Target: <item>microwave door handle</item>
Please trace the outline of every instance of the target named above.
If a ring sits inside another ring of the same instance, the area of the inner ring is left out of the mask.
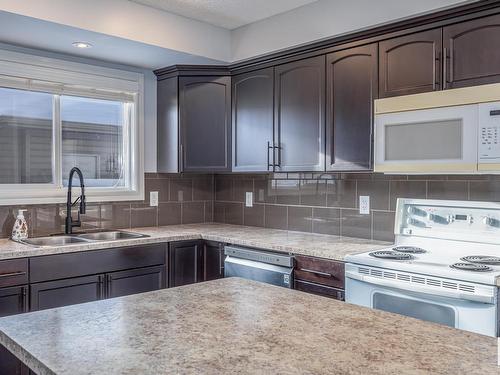
[[[494,304],[495,300],[494,296],[479,294],[473,294],[469,295],[451,290],[440,290],[439,293],[437,291],[423,285],[411,283],[407,285],[401,282],[378,278],[366,275],[361,275],[351,271],[346,271],[345,277],[372,284],[402,290],[407,290],[416,293],[421,293],[429,295],[439,296],[469,301],[479,302],[489,304]]]

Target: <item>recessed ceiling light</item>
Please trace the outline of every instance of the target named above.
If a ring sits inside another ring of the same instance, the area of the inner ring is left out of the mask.
[[[78,42],[73,42],[72,45],[77,48],[81,48],[81,49],[93,47],[92,46],[91,44],[87,42],[77,41]]]

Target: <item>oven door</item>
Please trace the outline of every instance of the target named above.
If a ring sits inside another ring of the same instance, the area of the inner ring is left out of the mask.
[[[484,303],[456,298],[444,297],[378,285],[346,277],[346,302],[354,304],[378,309],[444,325],[490,336],[497,337],[497,313],[496,304]]]
[[[448,107],[379,114],[375,115],[375,144],[374,148],[375,156],[375,172],[398,173],[472,173],[477,171],[477,143],[478,121],[478,105],[463,105]]]

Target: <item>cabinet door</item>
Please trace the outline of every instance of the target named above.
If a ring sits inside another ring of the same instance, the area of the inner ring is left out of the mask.
[[[232,79],[232,127],[233,171],[272,171],[272,153],[273,137],[274,110],[273,99],[274,72],[273,68],[268,68],[249,73],[235,76]]]
[[[179,138],[178,95],[178,77],[165,79],[157,81],[157,173],[176,173],[180,172]]]
[[[373,44],[336,52],[327,55],[327,144],[326,148],[327,162],[326,169],[331,171],[342,170],[367,170],[371,168],[372,152],[373,102],[377,97],[378,80],[377,75],[377,44]]]
[[[180,77],[179,82],[179,96],[181,143],[181,170],[186,172],[193,171],[231,171],[230,155],[231,151],[231,107],[230,94],[231,90],[229,77],[207,77]]]
[[[278,147],[276,158],[278,171],[323,171],[325,167],[324,141],[325,129],[325,56],[319,56],[275,67],[275,141]]]
[[[107,298],[119,297],[122,296],[147,292],[161,289],[165,287],[165,266],[156,266],[141,269],[137,269],[111,273],[106,275],[107,289]]]
[[[223,246],[221,243],[211,242],[205,242],[203,248],[203,281],[207,281],[222,278],[224,275],[224,269]]]
[[[195,283],[202,280],[201,257],[202,246],[200,241],[187,241],[185,242],[176,242],[170,244],[169,255],[169,287],[173,287]]]
[[[104,284],[102,275],[80,277],[62,280],[31,284],[30,289],[31,310],[40,310],[94,301],[104,298]]]
[[[500,82],[500,50],[499,46],[500,36],[500,14],[488,17],[460,23],[443,28],[443,38],[446,56],[447,60],[445,66],[445,88],[452,88]]]
[[[28,311],[27,294],[27,286],[3,288],[0,289],[0,317],[27,312]],[[0,374],[27,375],[29,372],[28,368],[19,360],[6,349],[0,345]]]
[[[379,73],[380,79],[379,94],[380,98],[387,97],[419,93],[432,91],[441,89],[441,60],[442,40],[441,29],[435,29],[383,41],[379,43]]]

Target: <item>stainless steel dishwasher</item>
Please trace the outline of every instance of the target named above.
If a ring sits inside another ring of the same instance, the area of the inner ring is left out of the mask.
[[[293,288],[293,276],[294,258],[290,255],[271,252],[249,248],[233,246],[225,246],[224,252],[225,254],[225,277],[239,277],[258,281],[288,288]]]

